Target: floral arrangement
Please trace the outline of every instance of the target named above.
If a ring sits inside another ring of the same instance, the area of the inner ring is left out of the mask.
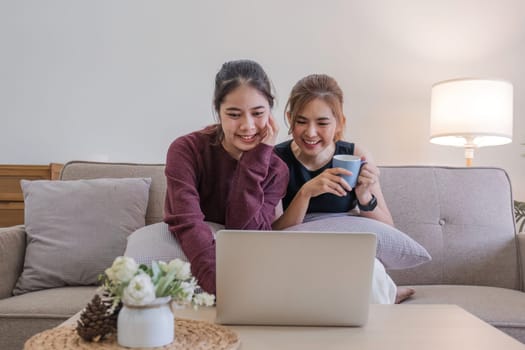
[[[114,309],[122,302],[127,305],[140,306],[151,304],[157,298],[170,296],[173,301],[181,305],[190,304],[194,306],[213,306],[216,296],[204,292],[196,293],[199,288],[196,278],[191,275],[190,264],[179,259],[172,260],[168,263],[160,261],[152,261],[151,267],[144,264],[137,264],[133,258],[120,256],[115,259],[111,267],[107,269],[100,277],[103,283],[101,288],[113,300],[112,309]]]

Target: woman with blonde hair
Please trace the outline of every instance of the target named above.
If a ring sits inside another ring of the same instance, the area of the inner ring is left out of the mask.
[[[378,167],[371,162],[371,157],[353,143],[342,141],[346,120],[343,111],[343,92],[333,77],[322,74],[314,74],[301,79],[292,89],[286,107],[286,118],[292,139],[279,144],[275,147],[275,151],[288,166],[290,176],[286,194],[283,200],[284,214],[273,223],[273,229],[282,229],[302,223],[308,213],[330,212],[335,213],[355,210],[358,215],[383,222],[393,226],[393,220],[382,193],[379,180],[380,174]],[[376,303],[387,303],[400,302],[414,293],[412,288],[397,288],[386,272],[383,265],[376,259],[374,271],[374,280],[372,301]],[[339,154],[348,154],[360,156],[365,163],[361,168],[355,189],[351,187],[340,175],[352,175],[347,169],[332,167],[332,157]]]

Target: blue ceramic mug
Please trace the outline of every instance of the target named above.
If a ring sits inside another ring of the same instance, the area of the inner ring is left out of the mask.
[[[360,156],[351,155],[345,154],[341,154],[333,156],[332,164],[334,168],[338,167],[346,169],[353,173],[350,175],[340,175],[353,189],[356,185],[360,170],[362,165],[366,163],[365,161],[362,161]]]

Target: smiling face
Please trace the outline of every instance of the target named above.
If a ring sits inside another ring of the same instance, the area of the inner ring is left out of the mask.
[[[306,104],[302,110],[295,116],[292,128],[293,141],[297,147],[296,157],[304,163],[315,164],[322,165],[331,159],[335,150],[335,142],[336,134],[340,128],[331,108],[326,102],[321,99],[316,98]],[[291,119],[288,115],[291,124]]]
[[[238,87],[226,95],[220,106],[219,115],[224,136],[222,143],[225,150],[235,159],[240,159],[242,153],[252,149],[260,143],[265,131],[266,126],[270,115],[270,106],[266,97],[256,89],[246,84],[243,84]]]

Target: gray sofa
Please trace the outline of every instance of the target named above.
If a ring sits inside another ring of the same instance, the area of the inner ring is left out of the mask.
[[[504,170],[493,168],[457,168],[401,166],[397,167],[381,167],[382,188],[397,227],[423,245],[433,257],[432,261],[410,269],[388,271],[397,284],[414,286],[417,294],[405,303],[426,303],[457,304],[498,328],[525,343],[525,288],[522,276],[525,265],[525,233],[516,234],[510,182]],[[2,280],[0,287],[0,349],[20,349],[27,338],[42,330],[56,326],[83,308],[95,291],[95,286],[75,286],[38,291],[12,297],[12,291],[23,268],[26,239],[23,225],[9,228],[0,228],[0,273]],[[151,177],[152,181],[146,218],[146,225],[162,221],[162,216],[166,183],[163,165],[100,163],[74,161],[65,165],[61,175],[62,180],[85,179],[107,177]]]

